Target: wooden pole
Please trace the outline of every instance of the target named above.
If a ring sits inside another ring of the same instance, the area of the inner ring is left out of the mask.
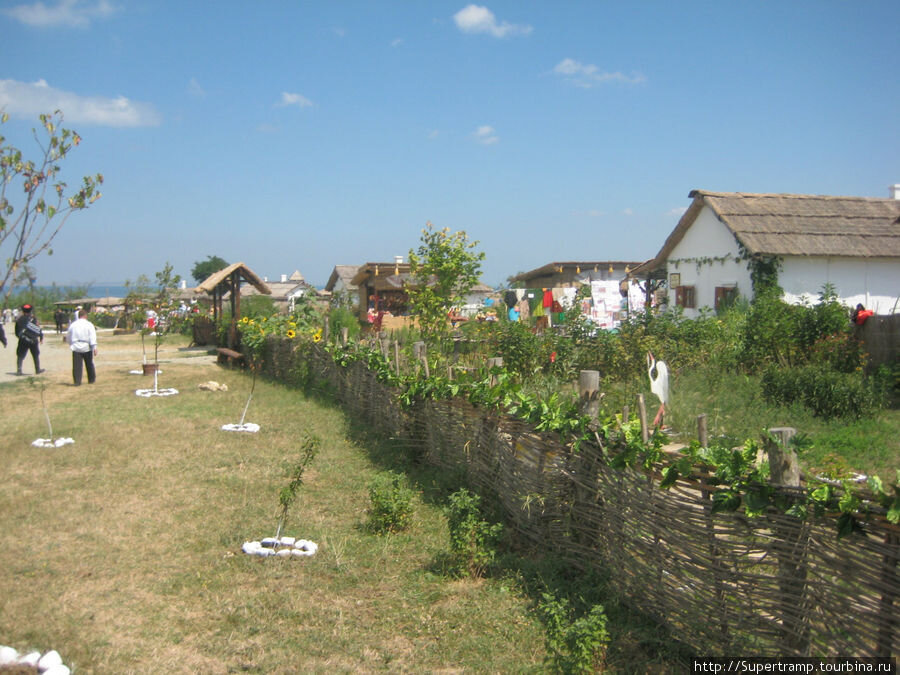
[[[697,416],[698,434],[698,440],[701,448],[708,448],[707,415],[704,412]]]
[[[423,364],[426,377],[430,377],[429,367],[427,357],[427,349],[424,341],[419,341],[413,344],[413,350],[415,358]]]
[[[349,337],[349,331],[348,327],[341,327],[341,338],[342,346],[346,347],[348,343]]]
[[[394,340],[394,350],[395,370],[398,377],[400,376],[401,372],[400,361],[400,357],[399,340]]]
[[[592,427],[596,428],[599,420],[599,405],[600,401],[599,390],[599,371],[593,370],[581,370],[579,376],[579,395],[581,403],[581,412],[590,418],[590,423]]]
[[[327,345],[330,335],[330,324],[329,317],[325,315],[324,319],[323,336],[323,340]]]
[[[809,649],[809,628],[806,618],[808,601],[807,596],[807,573],[808,524],[804,522],[783,523],[776,520],[773,532],[775,536],[773,547],[778,564],[779,610],[781,617],[781,654],[792,656],[807,656]],[[796,429],[789,427],[771,428],[763,439],[770,466],[770,482],[777,487],[796,488],[800,486],[800,468],[796,452],[789,448],[789,442],[796,434]]]
[[[770,482],[777,486],[800,487],[800,468],[797,453],[788,447],[790,441],[796,434],[796,429],[789,427],[770,428],[769,434],[764,440],[764,445],[769,458],[770,472]]]
[[[647,415],[645,401],[643,393],[638,394],[638,408],[643,442],[646,443],[649,441],[649,430],[647,420]]]
[[[503,357],[493,357],[487,359],[486,364],[487,368],[489,372],[495,367],[503,367]],[[496,386],[499,380],[498,380],[497,376],[491,373],[490,380],[490,386]]]

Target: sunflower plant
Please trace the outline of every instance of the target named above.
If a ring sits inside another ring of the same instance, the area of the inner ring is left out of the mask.
[[[318,315],[307,312],[296,312],[288,315],[278,314],[259,317],[243,317],[239,324],[242,344],[252,360],[257,360],[261,357],[267,338],[276,337],[292,340],[307,338],[313,342],[320,342],[323,338],[322,328],[318,324]]]

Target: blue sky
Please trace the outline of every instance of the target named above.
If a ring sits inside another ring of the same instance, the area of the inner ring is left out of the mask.
[[[269,279],[298,270],[312,283],[323,286],[334,265],[390,260],[417,247],[425,222],[467,232],[485,253],[483,280],[491,285],[554,260],[644,260],[654,256],[688,204],[690,189],[888,197],[888,185],[900,182],[900,1],[724,2],[489,1],[486,5],[457,2],[296,1],[0,0],[0,107],[12,117],[2,130],[8,141],[34,155],[30,132],[40,113],[59,107],[84,140],[64,166],[70,185],[89,173],[104,173],[103,199],[70,219],[56,241],[54,255],[37,260],[38,284],[106,283],[151,276],[168,261],[187,278],[194,263],[212,254],[246,264]]]

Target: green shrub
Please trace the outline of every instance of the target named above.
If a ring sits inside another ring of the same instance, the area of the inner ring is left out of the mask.
[[[546,638],[547,660],[554,669],[564,673],[594,673],[602,670],[610,638],[607,628],[607,620],[603,606],[598,604],[592,606],[589,611],[577,618],[568,600],[558,599],[548,593],[544,593],[538,611],[545,626]]]
[[[383,534],[401,531],[407,529],[411,523],[413,512],[413,504],[414,492],[409,488],[403,475],[392,471],[388,471],[377,476],[369,486],[369,494],[371,503],[366,524],[366,530],[376,534]]]
[[[450,495],[445,512],[447,517],[450,536],[452,568],[454,572],[475,577],[483,576],[486,571],[493,563],[497,554],[497,546],[503,533],[503,525],[498,523],[492,524],[482,519],[480,497],[463,488]]]
[[[825,419],[870,417],[883,406],[883,395],[875,380],[867,380],[861,372],[845,373],[816,365],[810,365],[792,368],[769,367],[762,375],[761,384],[763,397],[772,404],[788,406],[796,402],[810,409],[815,416]]]
[[[349,308],[345,306],[338,306],[331,309],[329,313],[330,330],[335,339],[340,340],[342,328],[348,328],[348,340],[356,340],[360,332],[360,323],[356,314]]]
[[[492,348],[495,355],[503,358],[505,367],[509,372],[522,376],[530,376],[539,370],[541,366],[541,338],[533,333],[524,323],[516,322],[497,322],[491,336],[492,340]]]

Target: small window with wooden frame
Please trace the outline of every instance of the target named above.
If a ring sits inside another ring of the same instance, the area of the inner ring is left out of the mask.
[[[688,309],[696,308],[696,290],[694,286],[679,285],[675,287],[676,306]]]
[[[723,311],[734,305],[737,298],[737,286],[720,286],[715,288],[715,307],[716,311]]]

